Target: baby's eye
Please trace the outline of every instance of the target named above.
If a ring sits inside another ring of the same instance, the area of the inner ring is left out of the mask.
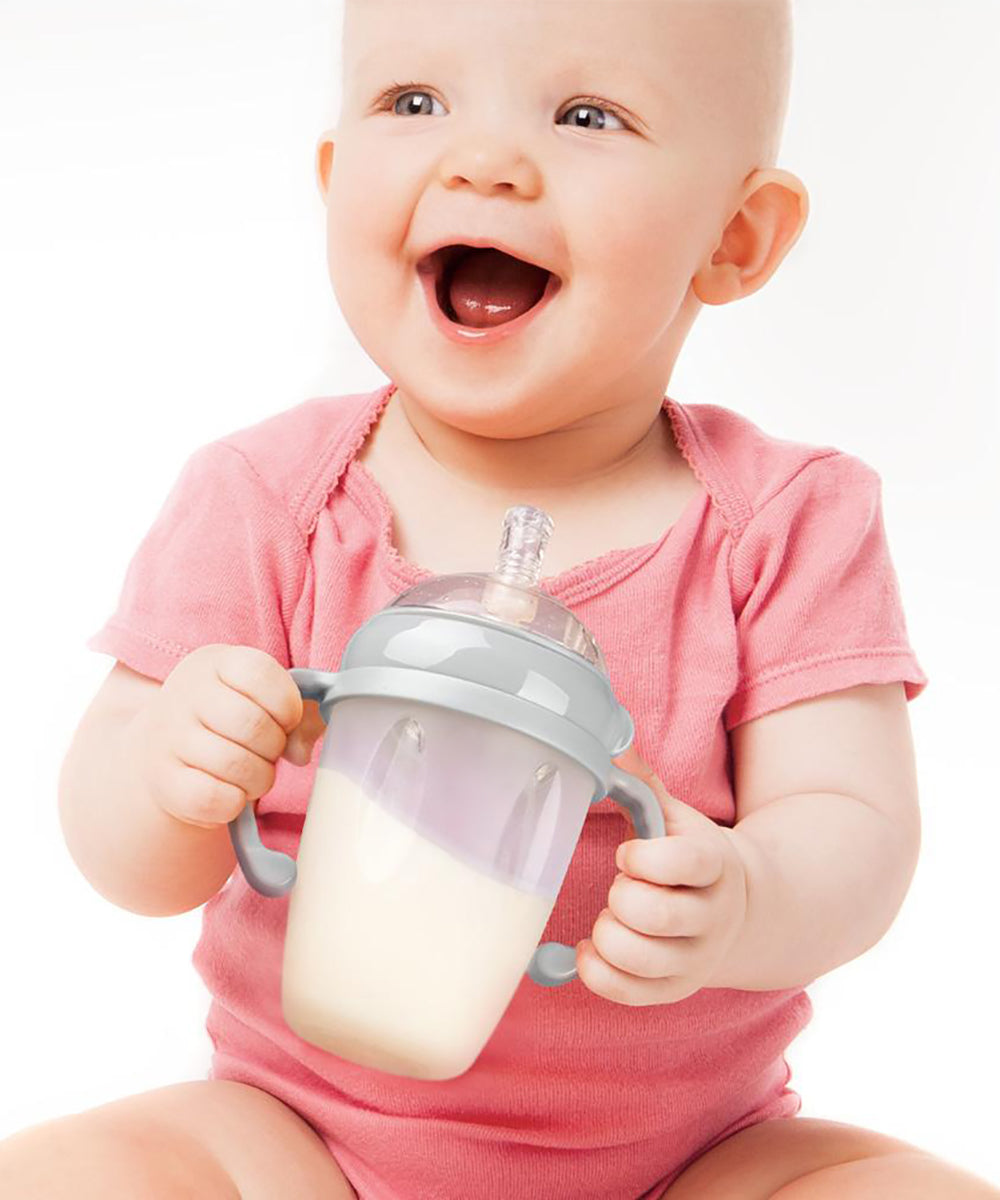
[[[411,90],[398,90],[384,97],[383,109],[388,109],[391,102],[393,112],[403,115],[409,114],[418,115],[427,111],[421,101],[430,101],[432,106],[436,99],[426,92],[411,89]],[[421,99],[415,104],[411,99],[401,111],[397,106],[398,101],[405,97],[417,97]]]
[[[628,128],[621,117],[611,108],[588,101],[578,101],[565,111],[564,116],[577,110],[590,114],[603,114],[597,125],[587,124],[584,119],[579,118],[569,123],[582,128],[595,128],[602,129],[607,128],[605,116],[609,116],[619,123],[619,127],[623,129]]]
[[[391,109],[396,115],[434,115],[433,105],[440,102],[428,92],[417,88],[396,86],[390,89],[380,97],[377,106],[382,112]],[[581,100],[572,105],[562,116],[580,110],[589,116],[579,117],[569,123],[579,128],[594,129],[615,128],[607,124],[608,117],[618,123],[618,128],[623,130],[631,128],[617,112],[608,106],[589,100]],[[400,101],[406,101],[401,108]],[[431,107],[427,109],[427,101]]]

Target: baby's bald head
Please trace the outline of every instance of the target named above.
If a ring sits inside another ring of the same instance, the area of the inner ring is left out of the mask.
[[[728,128],[746,173],[756,167],[773,167],[779,155],[791,80],[792,42],[791,0],[651,0],[664,11],[665,39],[677,36],[679,45],[694,47],[687,79],[692,79],[695,93],[709,119]]]
[[[757,167],[773,167],[778,157],[787,106],[792,66],[792,0],[637,0],[660,10],[661,34],[664,43],[692,47],[690,69],[685,75],[704,116],[723,133],[727,128],[745,174]]]

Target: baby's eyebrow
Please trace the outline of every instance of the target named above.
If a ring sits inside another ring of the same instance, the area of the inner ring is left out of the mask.
[[[620,64],[599,56],[581,55],[546,72],[549,80],[557,86],[569,86],[575,81],[579,86],[605,90],[609,98],[623,103],[622,98],[641,89],[643,106],[669,104],[671,99],[662,78],[649,79],[634,62]],[[352,68],[361,77],[369,66],[380,74],[401,76],[401,72],[412,78],[433,75],[435,70],[454,62],[454,56],[437,54],[429,48],[421,48],[420,63],[412,63],[413,47],[383,45],[352,60]],[[403,57],[409,57],[410,61],[403,72]],[[385,65],[375,64],[380,57]]]
[[[607,57],[582,55],[560,67],[552,70],[550,77],[556,84],[569,84],[571,80],[578,79],[589,87],[593,81],[594,86],[626,95],[637,89],[641,90],[647,103],[671,103],[669,88],[661,76],[650,78],[637,62],[620,63]]]

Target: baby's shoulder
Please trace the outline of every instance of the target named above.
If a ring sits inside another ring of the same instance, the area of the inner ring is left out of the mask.
[[[350,455],[354,441],[364,433],[358,427],[359,416],[363,415],[368,393],[313,397],[262,420],[227,433],[212,443],[236,451],[265,486],[291,510],[308,508],[317,483],[329,490],[332,471],[334,483]]]
[[[776,436],[742,414],[720,405],[704,403],[682,405],[692,452],[698,456],[708,486],[737,536],[751,518],[797,480],[801,491],[814,487],[823,489],[855,479],[878,478],[873,469],[860,458],[832,445],[809,443]]]

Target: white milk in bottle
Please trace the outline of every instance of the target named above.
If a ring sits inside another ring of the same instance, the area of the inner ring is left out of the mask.
[[[555,898],[519,889],[478,869],[398,819],[341,772],[320,766],[317,770],[298,857],[298,878],[291,895],[283,970],[282,1005],[287,1024],[308,1042],[365,1066],[428,1080],[452,1079],[470,1067],[489,1038],[517,988],[554,907]]]

